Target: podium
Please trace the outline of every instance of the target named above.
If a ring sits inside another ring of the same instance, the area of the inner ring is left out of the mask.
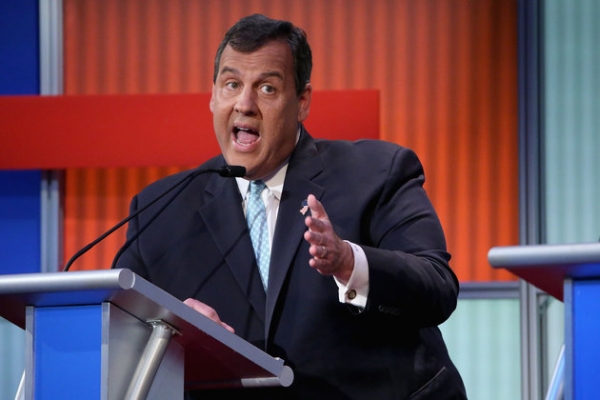
[[[0,316],[26,330],[25,384],[24,391],[25,399],[172,399],[183,398],[184,389],[195,389],[223,387],[290,386],[293,380],[293,371],[280,359],[272,357],[184,304],[180,301],[127,269],[111,270],[4,275],[0,277]]]
[[[597,398],[600,391],[600,243],[589,243],[587,244],[516,246],[492,248],[488,255],[489,263],[496,268],[504,268],[549,294],[564,302],[565,312],[565,399],[580,400]]]

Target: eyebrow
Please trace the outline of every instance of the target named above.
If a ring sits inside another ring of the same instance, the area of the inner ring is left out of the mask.
[[[221,69],[220,74],[222,74],[228,72],[230,72],[234,74],[238,74],[240,73],[238,69],[230,67],[225,66]]]
[[[284,80],[282,73],[278,71],[267,71],[262,73],[261,73],[259,77],[261,80],[270,77],[275,77],[281,79],[279,80]],[[221,69],[220,74],[222,74],[228,72],[232,73],[236,75],[240,75],[240,71],[236,68],[225,66]]]

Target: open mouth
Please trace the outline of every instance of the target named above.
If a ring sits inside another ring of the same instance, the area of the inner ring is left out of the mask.
[[[233,130],[234,137],[237,143],[242,146],[249,146],[256,142],[260,138],[259,132],[250,128],[243,127],[239,127],[235,126]]]

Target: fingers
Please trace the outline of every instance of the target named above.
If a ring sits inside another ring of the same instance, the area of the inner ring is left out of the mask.
[[[335,232],[330,221],[324,206],[314,195],[307,196],[307,204],[310,209],[310,216],[305,217],[305,223],[308,228],[304,235],[305,240],[310,244],[309,253],[312,257],[309,261],[309,265],[323,275],[332,275],[343,282],[347,282],[350,277],[354,267],[354,259],[352,251],[348,243],[344,242]]]
[[[321,273],[325,275],[331,275],[333,272],[331,268],[334,264],[334,260],[333,255],[329,255],[329,251],[325,247],[322,254],[312,254],[312,252],[309,248],[309,252],[313,257],[309,261],[309,265],[317,270]],[[326,258],[329,256],[331,258]]]
[[[312,245],[321,246],[326,246],[328,238],[327,235],[329,231],[333,232],[326,212],[321,202],[318,201],[315,196],[311,194],[307,199],[308,207],[310,208],[311,212],[310,216],[306,216],[305,223],[308,229],[308,235],[305,235],[305,239]],[[318,255],[318,250],[314,249],[315,253],[314,256]]]
[[[316,246],[312,244],[309,248],[309,253],[315,260],[326,261],[330,261],[334,260],[337,253],[334,245],[329,247],[318,245]]]
[[[314,218],[321,219],[326,219],[327,215],[324,208],[322,204],[314,195],[310,194],[307,198],[307,200],[308,206],[311,212],[311,216]]]
[[[307,228],[308,228],[304,235],[305,240],[310,244],[309,252],[314,258],[327,259],[335,245],[337,238],[334,233],[329,221],[325,221],[319,220],[314,217],[307,217],[305,221]]]
[[[346,269],[343,256],[344,247],[347,246],[335,233],[326,211],[322,203],[313,195],[307,196],[307,203],[310,210],[310,216],[305,217],[305,223],[308,228],[304,235],[305,240],[310,244],[309,253],[312,257],[309,261],[309,265],[323,275],[332,275],[336,276]]]
[[[311,215],[305,218],[305,223],[308,228],[303,237],[311,244],[309,252],[313,257],[320,259],[326,259],[334,246],[335,242],[339,240],[334,232],[325,210],[321,202],[317,200],[315,196],[311,194],[307,199],[308,206],[311,211]]]
[[[211,307],[195,299],[187,298],[183,303],[215,322],[219,324],[229,331],[234,333],[234,329],[227,324],[221,321],[219,317],[217,312]]]

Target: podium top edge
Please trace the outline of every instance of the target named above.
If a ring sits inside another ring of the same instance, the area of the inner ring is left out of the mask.
[[[596,242],[590,243],[548,245],[550,244],[535,245],[493,247],[488,253],[488,260],[491,265],[496,268],[502,268],[522,266],[533,267],[586,264],[596,263],[600,263],[600,243]]]
[[[23,294],[35,292],[55,292],[84,290],[108,290],[129,289],[133,288],[135,281],[135,274],[131,271],[127,269],[115,269],[113,270],[81,271],[65,272],[33,273],[5,275],[0,275],[0,295],[11,294]]]
[[[291,379],[286,373],[283,360],[274,358],[216,323],[128,269],[102,270],[0,275],[0,316],[19,327],[26,329],[25,322],[26,307],[81,306],[110,302],[141,321],[162,320],[178,329],[184,335],[176,335],[174,339],[184,346],[192,358],[206,350],[201,346],[193,344],[199,336],[210,341],[212,351],[228,349],[231,358],[250,361],[268,377],[278,377],[282,386]]]

